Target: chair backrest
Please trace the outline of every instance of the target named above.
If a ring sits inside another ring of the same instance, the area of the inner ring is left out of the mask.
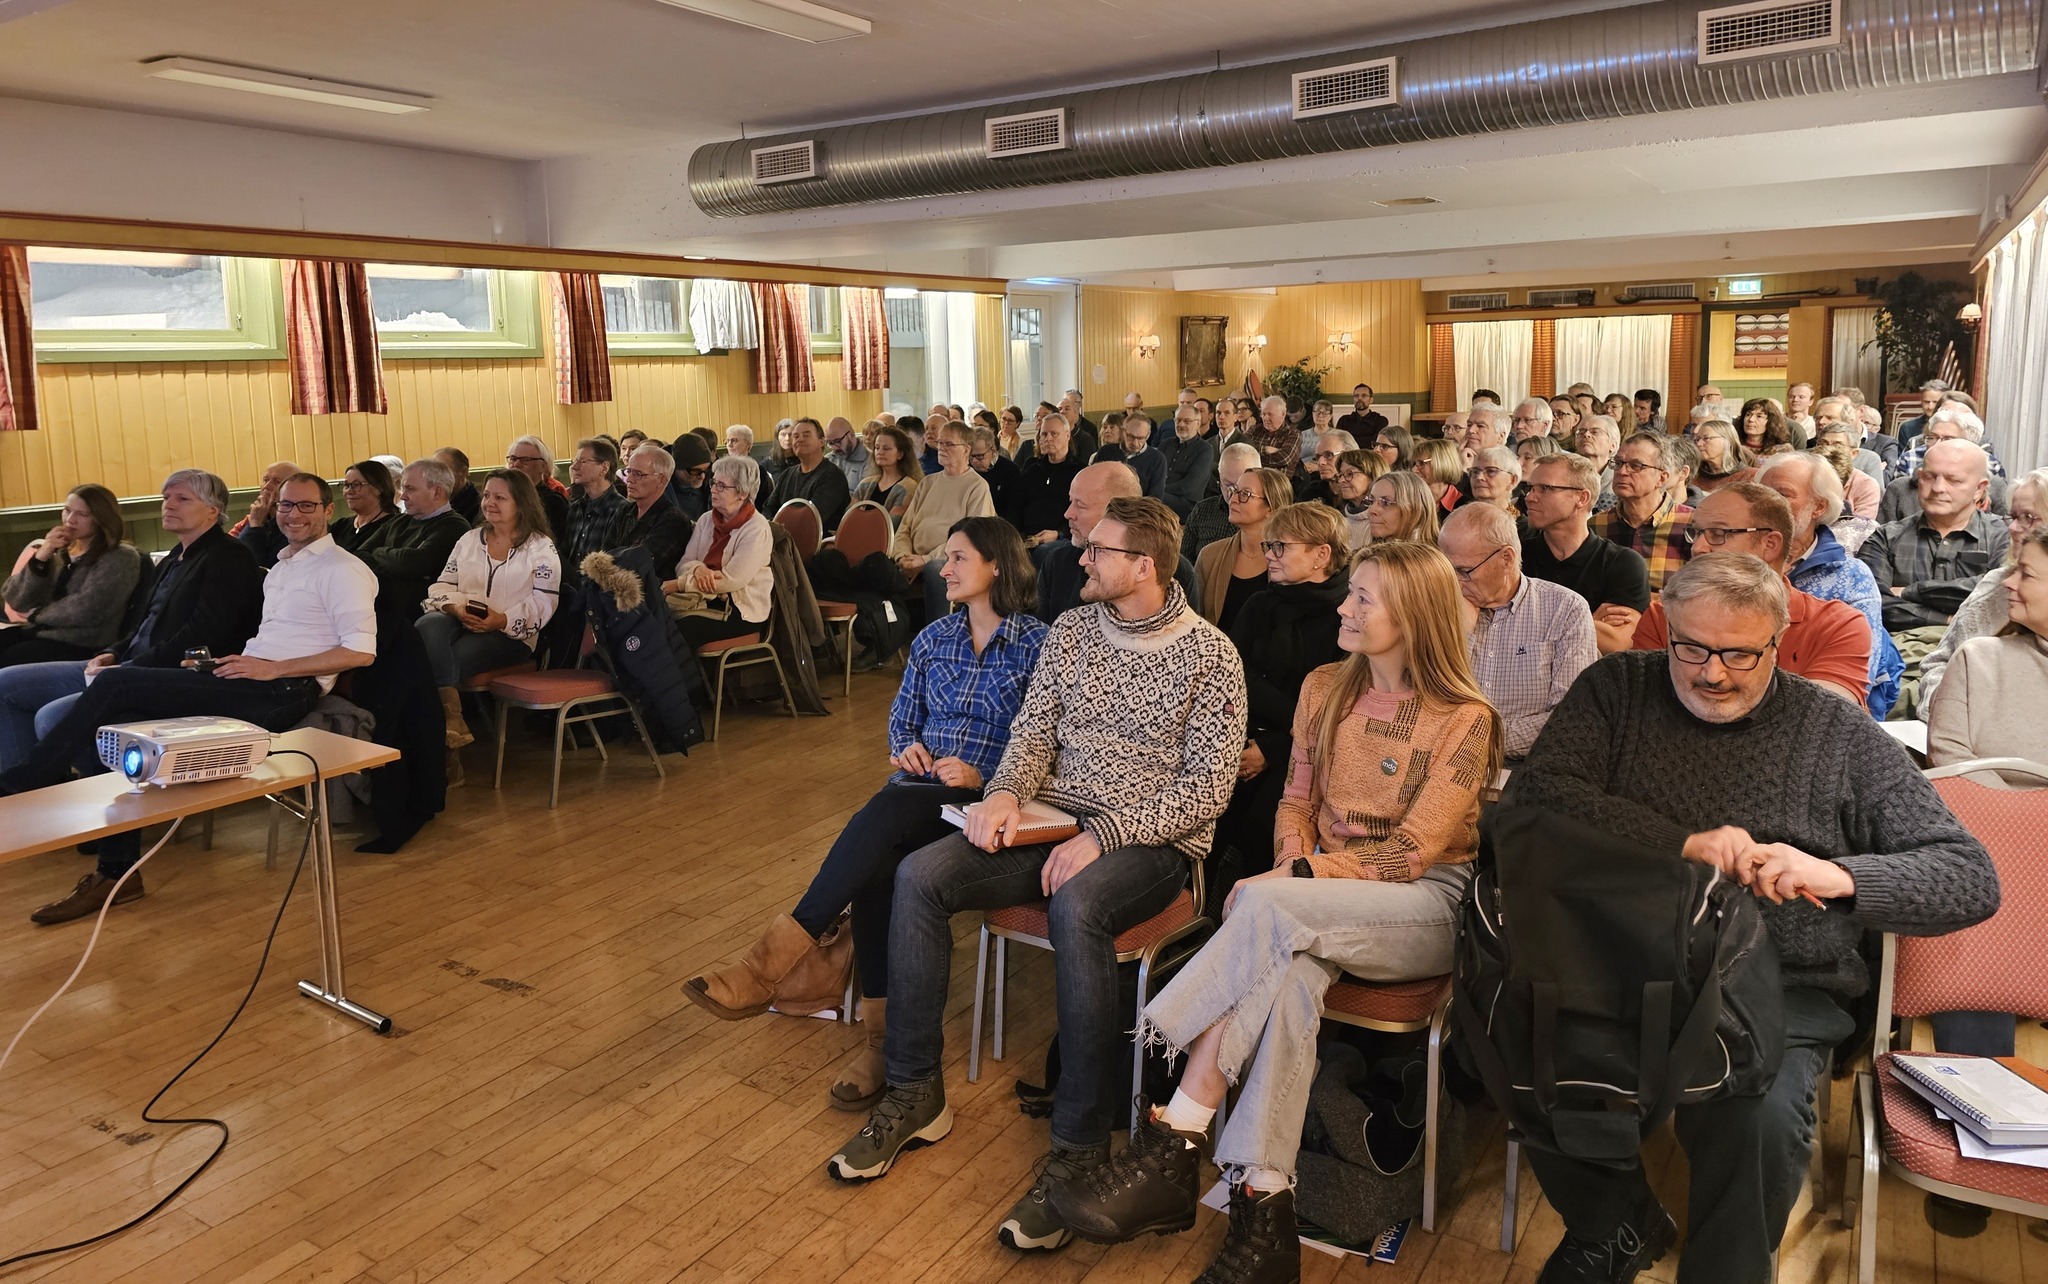
[[[784,502],[777,511],[773,520],[788,532],[799,556],[807,561],[818,552],[823,540],[823,526],[821,514],[809,500],[794,498]]]
[[[856,566],[867,557],[877,552],[886,553],[893,542],[893,525],[886,509],[872,500],[864,500],[851,506],[843,517],[835,534],[835,544],[850,566]]]
[[[2039,952],[2048,936],[2048,786],[2048,767],[2015,759],[1991,759],[1951,765],[1928,773],[1944,803],[1989,852],[2000,879],[2000,909],[1989,919],[1973,927],[1938,937],[1901,937],[1896,943],[1890,1007],[1894,1014],[1911,1017],[1956,1010],[2007,1012],[2030,1018],[2048,1018],[2048,969],[2039,968]],[[2017,776],[2031,777],[2040,783],[2028,788],[2000,788],[1967,777],[1995,766],[2010,783]]]
[[[148,555],[139,558],[140,566],[137,582],[125,606],[118,636],[123,639],[132,636],[142,620],[152,598],[157,579],[157,565]]]

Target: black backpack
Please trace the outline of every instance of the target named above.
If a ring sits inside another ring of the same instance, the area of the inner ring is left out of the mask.
[[[1655,850],[1540,807],[1507,805],[1490,809],[1482,824],[1482,864],[1463,907],[1454,980],[1455,1038],[1518,1139],[1541,1149],[1625,1168],[1634,1163],[1642,1143],[1678,1106],[1767,1091],[1784,1054],[1782,984],[1778,958],[1753,893],[1705,865]]]

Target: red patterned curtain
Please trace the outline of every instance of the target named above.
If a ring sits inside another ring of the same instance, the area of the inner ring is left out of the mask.
[[[889,381],[889,339],[882,290],[868,287],[841,287],[839,291],[842,313],[843,360],[842,379],[845,390],[887,389]]]
[[[1532,358],[1529,395],[1548,399],[1556,394],[1556,351],[1555,320],[1548,318],[1538,318],[1533,321]]]
[[[554,331],[558,402],[563,405],[612,401],[612,385],[602,292],[599,275],[591,272],[560,272],[551,274],[554,304]]]
[[[29,274],[25,247],[18,245],[0,245],[0,431],[33,430],[38,427]]]
[[[1667,432],[1682,432],[1684,421],[1683,412],[1690,409],[1688,403],[1700,377],[1701,364],[1699,346],[1700,318],[1698,314],[1678,313],[1673,315],[1669,352],[1669,382],[1666,396],[1667,410],[1666,414]]]
[[[284,263],[292,414],[387,413],[388,405],[382,376],[380,350],[367,273],[364,264],[321,260],[288,260]]]
[[[1446,323],[1431,323],[1428,328],[1431,345],[1431,367],[1430,408],[1433,413],[1445,413],[1458,409],[1456,401],[1455,352],[1451,325]]]
[[[759,320],[760,345],[755,354],[755,382],[757,394],[814,392],[816,388],[810,341],[810,286],[802,284],[749,282]]]

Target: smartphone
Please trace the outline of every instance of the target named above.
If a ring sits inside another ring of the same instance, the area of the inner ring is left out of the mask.
[[[490,609],[487,603],[471,600],[464,605],[464,611],[473,618],[480,619],[487,617]]]

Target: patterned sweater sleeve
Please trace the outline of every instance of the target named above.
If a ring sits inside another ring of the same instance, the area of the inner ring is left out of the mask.
[[[1010,729],[1010,737],[995,772],[986,785],[985,795],[1007,791],[1022,801],[1034,799],[1051,774],[1058,752],[1058,726],[1068,674],[1075,666],[1078,649],[1078,621],[1087,614],[1079,611],[1073,618],[1055,623],[1046,637],[1024,699]]]
[[[532,646],[553,616],[559,601],[560,562],[554,544],[543,536],[535,535],[527,541],[534,546],[531,553],[529,584],[516,600],[501,607],[507,619],[505,631],[511,637]]]
[[[1314,670],[1306,677],[1293,717],[1292,744],[1286,770],[1287,774],[1275,821],[1275,859],[1277,865],[1314,852],[1317,844],[1317,811],[1321,802],[1311,764],[1312,747],[1316,741],[1318,720],[1333,677],[1333,666]]]
[[[1090,817],[1085,825],[1107,851],[1129,846],[1167,846],[1221,817],[1230,802],[1246,730],[1246,688],[1242,663],[1225,636],[1211,629],[1197,672],[1188,678],[1180,767],[1176,775],[1137,804]]]
[[[1443,718],[1438,748],[1451,747],[1448,756],[1439,755],[1427,769],[1394,830],[1378,842],[1308,857],[1316,877],[1339,877],[1409,883],[1443,860],[1455,847],[1469,854],[1474,845],[1470,831],[1484,777],[1492,712],[1483,705],[1464,705]]]

